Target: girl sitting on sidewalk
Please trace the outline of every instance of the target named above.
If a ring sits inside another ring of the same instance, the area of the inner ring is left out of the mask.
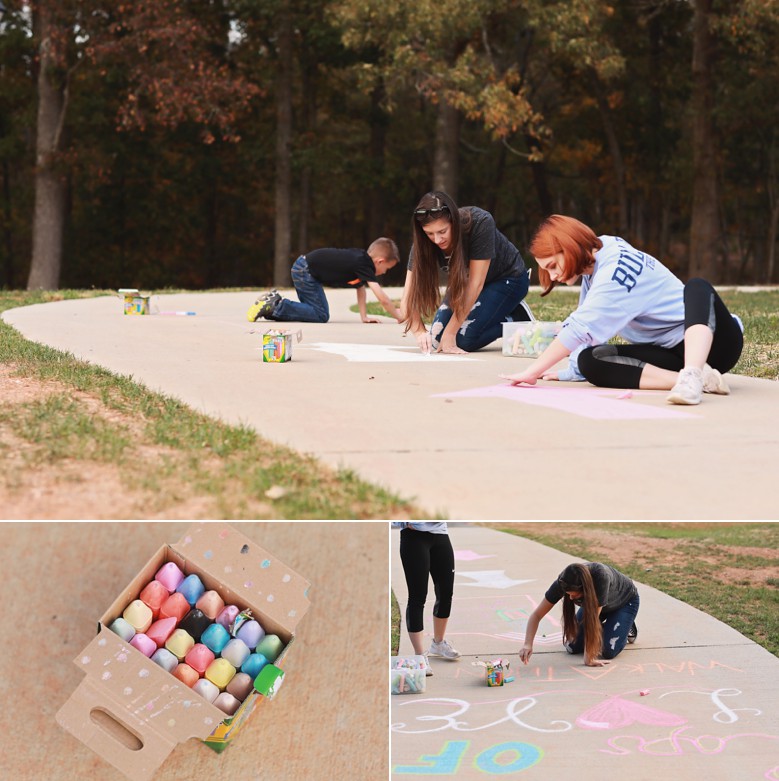
[[[559,281],[570,286],[582,279],[578,308],[564,321],[562,330],[546,350],[521,373],[501,376],[515,384],[535,384],[539,378],[550,380],[586,380],[599,387],[670,390],[667,401],[674,404],[699,404],[704,392],[725,395],[730,391],[722,376],[738,362],[743,346],[743,327],[739,319],[731,314],[710,283],[697,277],[683,285],[661,262],[616,236],[597,236],[590,228],[572,217],[552,215],[541,224],[529,248],[539,265],[539,278],[546,296]],[[550,371],[556,363],[570,355],[569,369],[559,373]],[[620,335],[631,344],[607,344],[614,335]]]
[[[622,651],[626,644],[635,642],[637,631],[635,620],[639,607],[639,596],[635,585],[631,579],[611,566],[594,563],[568,565],[549,588],[541,602],[528,619],[524,644],[519,654],[521,661],[527,664],[533,652],[533,642],[541,620],[559,600],[563,598],[563,644],[570,654],[584,654],[584,665],[596,667],[605,665]]]

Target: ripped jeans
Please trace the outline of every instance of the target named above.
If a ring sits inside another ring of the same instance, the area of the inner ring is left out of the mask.
[[[608,614],[601,612],[602,636],[602,646],[601,659],[613,659],[623,650],[627,642],[627,637],[637,615],[640,601],[638,594],[620,608]],[[580,654],[584,652],[584,629],[582,624],[583,614],[583,609],[579,607],[576,616],[579,627],[576,637],[572,643],[564,644],[567,651],[572,654]]]
[[[485,285],[478,298],[457,332],[456,343],[459,348],[468,352],[479,350],[502,336],[502,323],[518,320],[529,320],[528,313],[519,306],[527,294],[529,286],[528,274],[524,272],[518,277],[501,278]],[[442,334],[452,316],[452,310],[446,298],[435,314],[431,328],[433,350],[438,348]]]

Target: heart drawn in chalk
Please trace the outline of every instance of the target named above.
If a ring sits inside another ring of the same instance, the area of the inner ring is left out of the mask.
[[[686,720],[674,714],[615,696],[606,699],[597,705],[582,713],[575,721],[578,726],[585,729],[614,729],[624,727],[636,723],[659,726],[679,726],[685,724]]]

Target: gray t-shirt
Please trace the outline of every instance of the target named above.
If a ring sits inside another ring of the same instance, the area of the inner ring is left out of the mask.
[[[602,608],[602,613],[610,613],[622,607],[637,595],[637,588],[631,579],[611,566],[595,562],[586,564],[592,577],[599,606]],[[546,592],[545,597],[550,603],[554,604],[564,597],[564,593],[557,579]]]
[[[489,259],[490,263],[484,285],[501,278],[518,277],[525,272],[525,264],[518,250],[496,227],[494,219],[490,213],[478,207],[463,207],[470,211],[472,219],[470,233],[461,232],[464,256],[467,261]],[[442,250],[436,247],[435,251],[439,257],[439,265],[442,270],[448,271],[448,261]],[[407,267],[411,270],[413,263],[413,248],[412,246]]]

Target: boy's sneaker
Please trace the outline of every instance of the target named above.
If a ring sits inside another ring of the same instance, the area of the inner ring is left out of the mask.
[[[703,389],[703,378],[701,369],[693,367],[681,369],[677,382],[667,397],[667,402],[672,404],[687,405],[696,405],[701,402]]]
[[[722,376],[721,373],[707,364],[705,364],[702,372],[703,388],[703,392],[720,395],[729,395],[730,391],[729,387]]]
[[[433,640],[427,655],[431,656],[438,656],[453,660],[460,658],[460,653],[451,646],[448,641],[444,640],[437,642]]]
[[[247,313],[247,318],[251,323],[261,318],[268,318],[273,312],[276,306],[282,297],[276,290],[271,290],[270,292],[259,298],[249,309]]]
[[[535,318],[527,302],[523,299],[517,307],[513,311],[511,316],[513,321],[518,322],[534,322]]]
[[[632,645],[636,641],[638,633],[637,626],[634,621],[631,628],[628,633],[627,638],[627,643]]]

